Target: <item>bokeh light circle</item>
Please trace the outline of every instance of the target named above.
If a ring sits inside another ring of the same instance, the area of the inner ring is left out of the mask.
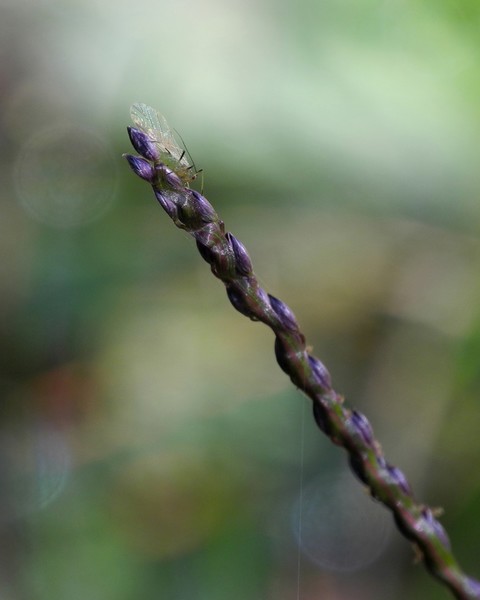
[[[22,147],[17,158],[14,171],[15,185],[18,197],[25,210],[38,221],[57,228],[75,228],[91,222],[103,215],[110,206],[115,193],[117,180],[117,169],[109,145],[94,132],[74,124],[57,124],[34,134]]]
[[[374,502],[366,491],[350,474],[341,473],[337,476],[329,476],[317,478],[304,488],[303,492],[298,497],[293,510],[293,527],[297,541],[302,551],[310,560],[326,570],[340,572],[353,572],[367,567],[379,558],[385,549],[392,527],[392,520],[385,508]]]
[[[71,469],[71,450],[67,441],[64,431],[45,422],[37,421],[0,430],[0,452],[4,462],[0,467],[0,481],[3,495],[0,504],[0,523],[9,516],[21,517],[44,508],[55,500],[64,491]],[[10,508],[5,515],[5,505],[9,504]]]

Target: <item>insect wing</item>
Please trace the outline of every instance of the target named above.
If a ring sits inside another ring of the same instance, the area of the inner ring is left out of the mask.
[[[187,157],[189,153],[178,143],[172,130],[169,126],[165,118],[153,108],[143,103],[136,103],[131,106],[130,113],[132,120],[136,126],[149,136],[151,140],[157,143],[161,153],[165,154],[177,161],[185,168],[190,168],[191,164]]]

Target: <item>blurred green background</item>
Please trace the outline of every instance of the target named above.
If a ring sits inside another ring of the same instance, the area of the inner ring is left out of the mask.
[[[272,332],[236,314],[187,235],[176,229],[154,200],[148,186],[133,176],[120,154],[131,151],[125,129],[131,102],[142,101],[157,107],[181,133],[205,178],[205,193],[233,233],[247,245],[262,285],[293,308],[310,344],[331,370],[336,389],[370,418],[389,460],[406,471],[418,499],[446,509],[443,519],[464,570],[479,577],[480,451],[480,283],[480,4],[474,0],[185,1],[0,0],[1,263],[0,588],[1,600],[158,600],[378,600],[451,598],[413,559],[411,548],[392,527],[389,513],[371,501],[346,468],[345,455],[314,428],[309,405],[274,363]]]

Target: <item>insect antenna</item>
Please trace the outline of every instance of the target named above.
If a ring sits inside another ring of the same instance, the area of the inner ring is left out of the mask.
[[[191,163],[190,169],[192,166],[195,172],[195,175],[199,173],[201,171],[197,169],[194,161],[183,138],[179,132],[175,129],[174,130],[175,134],[177,135],[181,142],[183,146],[183,151],[181,156],[179,160],[181,161],[184,156],[187,155],[187,157],[190,161]]]

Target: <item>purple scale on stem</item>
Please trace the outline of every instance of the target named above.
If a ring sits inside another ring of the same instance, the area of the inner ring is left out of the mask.
[[[295,316],[293,312],[285,303],[274,296],[268,293],[270,304],[282,323],[285,328],[294,331],[298,330],[298,325]]]
[[[388,464],[387,469],[394,483],[399,486],[406,495],[411,495],[411,489],[406,477],[402,471],[398,468]]]
[[[328,417],[328,411],[319,401],[315,400],[313,402],[313,413],[315,421],[318,427],[327,435],[331,432],[331,428]]]
[[[281,369],[288,375],[290,375],[290,363],[283,344],[279,337],[277,335],[275,339],[274,349],[277,362]]]
[[[160,153],[157,146],[143,131],[129,126],[127,129],[130,140],[134,148],[141,156],[150,161],[156,161],[160,159]]]
[[[152,165],[144,158],[128,154],[124,154],[123,156],[128,162],[131,168],[136,175],[152,184],[155,177],[155,171]]]
[[[241,293],[232,286],[226,286],[227,295],[233,307],[242,314],[250,318],[251,320],[255,318],[252,312],[245,301]]]
[[[317,358],[311,355],[308,355],[308,361],[317,382],[325,391],[331,390],[331,378],[330,374],[324,364]]]
[[[467,592],[471,595],[476,598],[480,598],[480,582],[479,582],[472,578],[468,577],[465,580],[464,585]]]
[[[160,163],[155,165],[155,169],[158,179],[161,184],[165,184],[169,187],[175,190],[180,191],[186,189],[182,181],[178,175],[171,169],[164,164]]]
[[[210,203],[205,197],[195,190],[190,190],[191,197],[189,203],[191,206],[192,210],[195,214],[196,220],[200,221],[204,224],[209,223],[214,221],[218,218],[216,212]]]
[[[353,409],[349,420],[351,424],[355,430],[355,433],[359,435],[363,441],[367,446],[372,446],[374,441],[373,432],[372,428],[367,418],[361,413]]]
[[[349,464],[352,471],[357,478],[364,484],[368,486],[369,482],[366,476],[364,464],[362,460],[358,455],[354,454],[349,454]]]
[[[246,249],[242,243],[231,233],[227,231],[226,237],[230,244],[232,248],[235,258],[235,267],[238,274],[242,276],[247,276],[251,274],[253,269],[251,260]]]
[[[399,531],[408,539],[412,541],[416,540],[416,531],[412,528],[408,527],[401,515],[396,512],[393,512],[394,521]]]
[[[176,203],[171,199],[171,195],[166,191],[160,189],[154,188],[154,193],[157,200],[162,207],[172,219],[177,220],[178,218],[178,211]]]
[[[207,263],[212,264],[215,258],[215,254],[210,247],[209,247],[203,243],[198,239],[196,239],[196,242],[197,248],[199,252],[202,257]]]
[[[429,529],[431,529],[435,536],[440,539],[445,547],[450,550],[450,541],[447,534],[445,530],[438,520],[434,516],[432,511],[429,507],[425,507],[422,511],[422,515],[424,519],[427,524]]]

